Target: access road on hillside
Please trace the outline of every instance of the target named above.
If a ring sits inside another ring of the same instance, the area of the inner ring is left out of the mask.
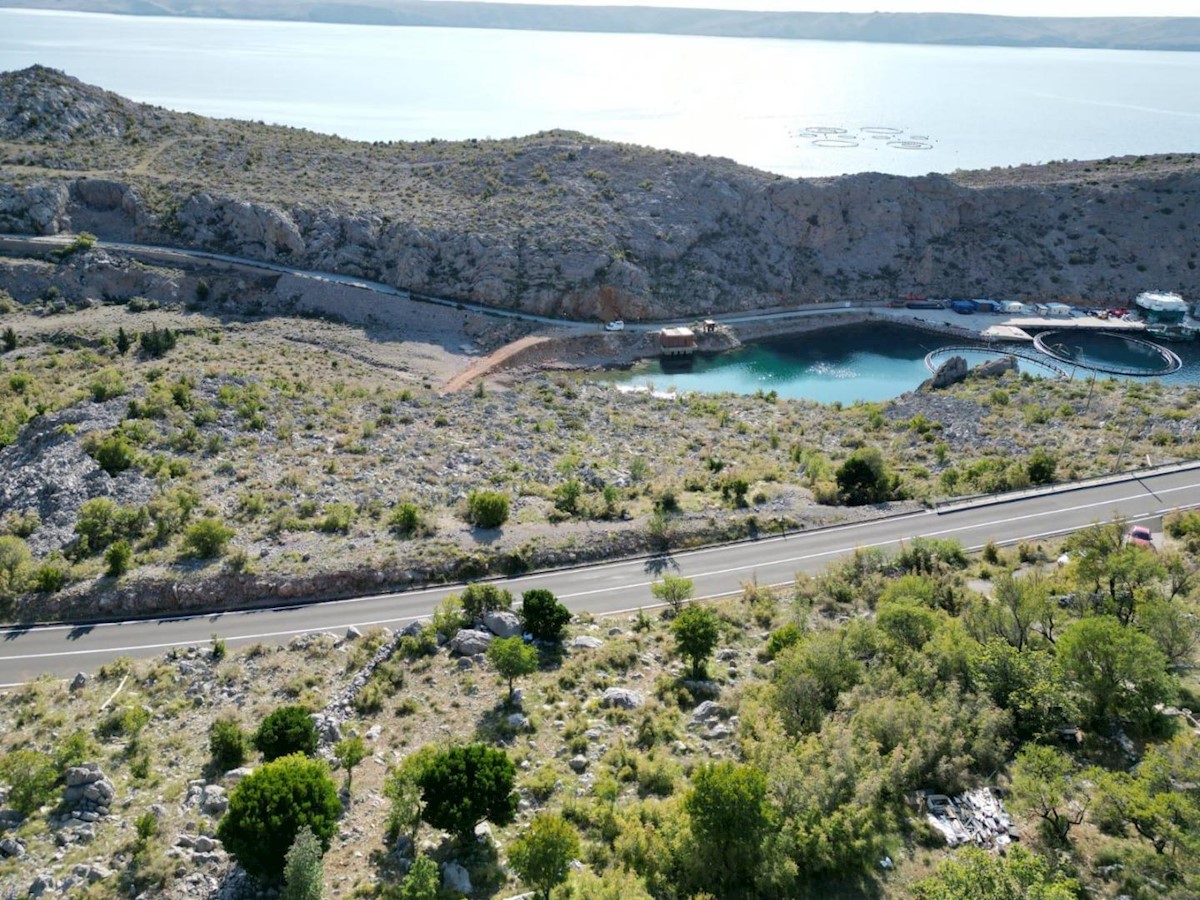
[[[654,606],[650,585],[665,572],[693,578],[698,598],[709,598],[738,592],[743,583],[778,584],[789,583],[797,572],[813,572],[863,546],[894,551],[917,536],[956,539],[969,549],[981,547],[990,540],[1003,544],[1041,540],[1120,516],[1132,521],[1153,520],[1176,509],[1200,506],[1200,462],[1173,470],[1130,474],[1102,483],[1062,486],[1042,492],[932,510],[686,552],[544,572],[501,581],[514,594],[539,586],[555,592],[572,610],[604,615]],[[89,671],[119,656],[150,657],[174,646],[207,644],[214,634],[232,644],[258,642],[283,643],[296,634],[314,631],[341,633],[349,626],[400,628],[431,611],[455,586],[442,587],[294,606],[76,626],[66,625],[34,626],[0,631],[0,686],[20,683],[46,673],[66,678],[77,671]]]

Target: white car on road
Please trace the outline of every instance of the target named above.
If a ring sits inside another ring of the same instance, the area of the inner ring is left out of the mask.
[[[623,331],[625,326],[623,320],[617,319],[605,323],[604,328],[607,331]]]

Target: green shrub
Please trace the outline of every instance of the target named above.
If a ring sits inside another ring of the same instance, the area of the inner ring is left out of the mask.
[[[106,574],[110,577],[119,577],[128,571],[132,557],[132,550],[128,542],[124,540],[119,540],[108,548],[105,554]]]
[[[234,535],[234,531],[215,518],[207,517],[196,522],[185,530],[182,545],[184,554],[201,559],[211,559],[222,555],[228,543]]]
[[[327,850],[342,808],[326,762],[292,754],[268,761],[240,782],[231,794],[228,811],[220,823],[217,834],[225,847],[251,876],[264,885],[278,882],[284,871],[286,855],[301,830],[307,826],[318,840],[322,851]]]
[[[316,753],[318,742],[318,734],[306,707],[292,705],[276,709],[263,720],[253,737],[254,746],[267,761],[298,753],[310,756]]]
[[[475,744],[463,747],[453,747],[432,757],[422,768],[417,778],[424,806],[422,816],[429,824],[449,832],[466,845],[473,841],[475,825],[486,819],[499,826],[507,825],[515,818],[518,797],[513,790],[515,769],[512,761],[504,751],[481,744]]]
[[[513,598],[510,592],[491,583],[476,582],[467,586],[459,597],[463,613],[469,622],[479,621],[486,613],[501,610],[507,610],[511,608]]]
[[[388,521],[389,528],[392,532],[401,537],[414,537],[429,533],[433,530],[425,521],[420,508],[415,504],[406,502],[399,504],[393,509]]]
[[[521,616],[524,630],[537,640],[555,642],[561,639],[563,630],[571,618],[571,613],[550,590],[537,588],[523,592]]]
[[[510,498],[505,494],[500,492],[485,490],[477,490],[471,492],[468,497],[468,510],[467,521],[480,528],[490,529],[502,526],[508,520],[510,509]]]
[[[790,622],[771,632],[765,650],[768,659],[774,659],[784,650],[798,643],[802,638],[804,634],[803,630],[794,622]]]
[[[99,466],[107,473],[112,476],[128,469],[135,463],[135,453],[134,449],[127,439],[122,436],[114,434],[100,440],[94,447],[87,448]]]
[[[44,593],[55,593],[61,590],[68,583],[70,576],[70,568],[66,561],[59,557],[52,557],[35,569],[32,581],[35,590]]]
[[[249,740],[237,721],[231,717],[222,717],[215,720],[210,727],[209,734],[210,753],[213,767],[220,772],[225,772],[239,767],[246,761],[249,748]]]
[[[9,785],[8,805],[25,816],[29,816],[51,801],[58,774],[52,759],[45,754],[28,749],[17,749],[0,757],[0,778]]]

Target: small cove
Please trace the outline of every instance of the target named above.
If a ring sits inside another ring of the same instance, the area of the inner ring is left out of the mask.
[[[645,361],[626,371],[604,373],[600,378],[624,387],[683,392],[752,394],[775,392],[779,397],[829,403],[873,402],[891,399],[914,389],[930,375],[924,361],[927,354],[939,348],[965,343],[959,338],[893,324],[865,323],[760,339],[727,353],[696,356],[689,364],[667,363],[657,359]],[[1173,344],[1170,348],[1180,355],[1185,365],[1179,372],[1155,380],[1167,384],[1200,384],[1200,351],[1195,344]],[[1036,375],[1051,375],[1049,371],[1021,359],[1020,371]],[[1115,361],[1113,356],[1125,358],[1098,343],[1093,358]],[[1007,346],[1026,353],[1035,352],[1029,343],[995,344],[999,351]],[[994,356],[988,353],[964,354],[971,366]],[[1081,367],[1074,373],[1076,379],[1087,378],[1090,371]]]

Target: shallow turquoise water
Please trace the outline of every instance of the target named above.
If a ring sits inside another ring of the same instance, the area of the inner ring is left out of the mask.
[[[627,372],[608,373],[602,377],[617,383],[666,391],[749,394],[774,391],[781,397],[813,400],[824,403],[887,400],[916,388],[929,374],[923,359],[932,350],[957,343],[955,339],[900,326],[853,325],[753,342],[736,351],[714,356],[697,356],[689,366],[664,368],[660,360],[644,363]],[[1170,383],[1200,383],[1200,351],[1193,345],[1171,345],[1184,360],[1184,370],[1163,380]],[[1020,371],[1038,375],[1049,373],[1021,359]],[[1094,352],[1094,357],[1113,360],[1112,348],[1105,346]],[[963,354],[972,365],[992,357],[986,354]],[[1026,352],[1033,352],[1029,344],[1012,345]],[[1083,368],[1074,373],[1076,378],[1088,377]],[[1124,365],[1136,357],[1119,356]]]

